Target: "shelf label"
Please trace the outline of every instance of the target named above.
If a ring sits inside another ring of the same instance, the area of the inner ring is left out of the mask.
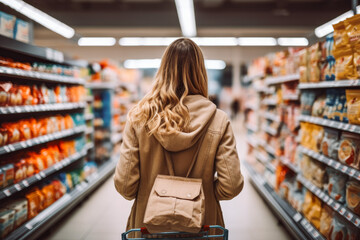
[[[347,212],[346,217],[350,222],[353,217],[353,215],[349,212]]]
[[[14,148],[13,144],[9,144],[8,146],[11,151],[15,151],[15,146]]]
[[[46,176],[46,174],[42,171],[39,173],[42,178],[45,178]]]
[[[321,192],[320,189],[316,189],[316,195],[320,195]]]
[[[293,217],[293,218],[295,222],[299,222],[302,217],[300,213],[296,213]]]
[[[346,211],[345,208],[341,208],[339,212],[341,215],[344,215]]]
[[[348,169],[348,167],[346,166],[342,166],[341,169],[342,172],[345,173],[346,173],[346,172]]]
[[[36,174],[35,177],[39,180],[41,180],[41,176],[38,174]]]
[[[29,230],[33,229],[33,228],[32,224],[29,223],[24,226]]]
[[[8,197],[11,195],[11,191],[10,193],[9,189],[5,189],[4,191],[3,189],[3,193]]]
[[[330,205],[334,202],[333,201],[330,197],[328,201],[327,200],[328,204],[329,205]],[[337,209],[336,208],[336,210],[337,210]]]
[[[354,175],[356,171],[355,169],[350,169],[349,174],[350,176],[354,176]]]
[[[29,184],[27,180],[23,180],[22,182],[25,187],[29,187]]]
[[[19,184],[15,184],[14,186],[17,191],[21,191],[22,188],[21,187]]]

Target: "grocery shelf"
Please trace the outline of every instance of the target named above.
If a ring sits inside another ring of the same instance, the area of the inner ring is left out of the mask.
[[[295,81],[299,80],[300,77],[299,74],[292,74],[288,75],[275,77],[268,77],[265,79],[265,83],[268,85],[271,85],[284,83],[288,82]]]
[[[79,203],[83,199],[93,191],[98,186],[113,174],[118,158],[118,156],[114,156],[100,167],[99,167],[98,171],[89,176],[85,181],[75,187],[70,193],[66,193],[65,195],[50,206],[41,212],[35,217],[29,221],[18,228],[5,238],[5,240],[15,240],[36,239],[55,223],[64,216]]]
[[[55,74],[40,72],[32,71],[28,71],[20,69],[6,67],[0,66],[0,77],[18,78],[22,80],[26,79],[28,80],[32,80],[46,82],[61,83],[82,85],[86,83],[83,79],[71,77],[69,76],[64,76]]]
[[[343,164],[336,160],[330,158],[324,155],[318,153],[303,146],[298,146],[299,151],[311,157],[316,160],[321,162],[335,169],[336,170],[340,171],[345,174],[360,181],[360,171]]]
[[[357,227],[360,227],[360,217],[358,216],[342,204],[338,202],[332,198],[326,193],[317,187],[312,183],[301,175],[297,175],[297,180],[303,184],[306,188],[318,197],[325,203],[333,209],[333,210],[341,215]]]
[[[115,90],[117,86],[119,85],[113,82],[92,82],[90,83],[86,83],[85,87],[86,86],[88,88],[96,90]]]
[[[120,133],[115,133],[117,134],[113,134],[111,138],[111,140],[112,144],[116,144],[120,142],[122,139],[122,134]]]
[[[272,106],[276,106],[278,104],[276,99],[272,98],[266,98],[268,99],[264,99],[262,102],[263,105]]]
[[[360,134],[360,126],[358,125],[349,124],[331,120],[321,118],[317,117],[310,116],[304,115],[300,115],[299,120],[305,122],[316,124],[327,127],[334,128],[336,129],[350,132]]]
[[[290,160],[283,156],[282,156],[279,158],[281,163],[288,167],[290,169],[295,173],[298,173],[300,171],[298,167],[292,163],[291,162]]]
[[[280,116],[274,114],[269,112],[265,112],[264,117],[269,120],[276,122],[280,122]]]
[[[328,88],[341,88],[360,87],[360,80],[338,80],[336,81],[326,81],[314,83],[300,83],[298,87],[300,89],[309,89]]]
[[[87,127],[85,131],[85,134],[88,135],[93,134],[94,130],[93,127]]]
[[[284,200],[277,195],[270,185],[266,183],[262,176],[255,171],[246,161],[243,161],[243,164],[246,168],[250,174],[249,175],[251,179],[254,186],[263,198],[269,205],[284,225],[295,238],[299,240],[307,239],[316,240],[325,240],[325,238],[319,233],[317,229],[313,227],[311,223],[292,207]]]
[[[94,114],[90,113],[86,113],[88,114],[85,114],[85,120],[88,121],[95,119],[94,118]]]
[[[69,157],[64,159],[57,163],[33,176],[30,177],[23,180],[18,183],[12,185],[0,191],[0,200],[2,200],[8,197],[10,197],[14,194],[27,188],[41,181],[41,180],[46,178],[52,174],[79,160],[87,154],[88,149],[86,146],[81,152],[77,152]]]
[[[296,101],[300,100],[300,96],[298,94],[292,95],[291,95],[287,94],[289,95],[283,95],[282,98],[283,100]]]
[[[250,83],[255,79],[261,78],[265,76],[262,74],[257,74],[259,75],[249,76],[248,75],[244,76],[242,83],[243,82],[245,84]]]
[[[246,124],[246,128],[249,130],[253,132],[257,132],[258,130],[258,128],[257,127],[252,125],[253,124]]]
[[[82,126],[78,126],[71,129],[69,129],[50,134],[49,134],[35,138],[11,144],[10,144],[0,147],[0,155],[1,155],[21,150],[29,148],[38,145],[52,141],[57,140],[75,135],[84,132],[86,128],[83,124]]]
[[[12,114],[33,113],[38,112],[57,111],[61,111],[79,109],[85,108],[86,104],[87,103],[81,102],[77,102],[79,103],[66,103],[46,104],[34,105],[16,106],[4,107],[0,107],[0,115]]]
[[[276,155],[276,153],[275,149],[271,146],[265,141],[261,139],[262,140],[258,140],[258,145],[262,146],[267,152],[274,156]]]
[[[277,130],[273,128],[268,126],[264,126],[263,129],[265,132],[273,136],[276,136],[277,134]]]
[[[267,157],[260,153],[256,153],[255,156],[255,158],[259,160],[266,168],[272,172],[275,172],[276,170],[276,169],[270,162],[271,160]]]

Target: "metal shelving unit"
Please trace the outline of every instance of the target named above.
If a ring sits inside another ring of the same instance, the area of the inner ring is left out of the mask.
[[[360,134],[360,126],[358,125],[349,124],[331,120],[321,118],[317,117],[309,116],[305,115],[301,115],[299,119],[300,121],[307,122],[319,125],[326,127],[332,128],[344,131]]]
[[[290,206],[285,200],[281,199],[271,187],[263,178],[263,177],[256,172],[245,160],[243,164],[246,168],[250,174],[249,175],[251,179],[253,184],[257,190],[263,198],[269,205],[292,235],[297,239],[301,240],[305,239],[318,240],[326,240],[309,221],[300,213]]]
[[[297,175],[297,180],[303,184],[306,188],[318,197],[326,204],[331,207],[334,211],[338,213],[345,218],[355,226],[360,228],[360,217],[358,216],[342,204],[338,202],[332,198],[326,193],[317,187],[301,175]]]
[[[0,115],[13,114],[34,113],[39,112],[60,111],[72,110],[85,108],[86,104],[83,102],[80,102],[76,103],[64,103],[48,104],[32,105],[18,106],[4,107],[0,107]]]
[[[58,200],[53,204],[44,210],[35,217],[18,228],[5,238],[5,240],[15,240],[36,239],[50,227],[54,223],[60,219],[65,215],[79,203],[88,195],[110,176],[113,174],[118,158],[118,156],[113,156],[109,161],[105,163],[99,168],[97,172],[88,177],[85,181],[75,187],[71,192],[66,194]]]
[[[310,89],[329,88],[345,88],[360,87],[360,80],[338,80],[336,81],[326,81],[314,83],[300,83],[299,85],[299,89]]]
[[[290,75],[281,76],[275,77],[268,77],[265,79],[265,83],[268,85],[280,84],[283,83],[295,81],[299,80],[300,77],[299,74],[292,74]]]
[[[52,141],[61,139],[72,136],[77,134],[82,133],[85,131],[85,126],[77,126],[77,127],[50,134],[49,134],[35,138],[11,144],[8,144],[4,146],[0,147],[0,155],[11,153],[17,151],[22,150],[38,145],[46,143]]]

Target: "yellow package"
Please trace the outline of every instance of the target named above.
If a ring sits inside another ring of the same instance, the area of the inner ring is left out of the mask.
[[[353,17],[349,18],[344,21],[344,24],[346,28],[346,32],[348,37],[348,41],[353,48],[356,45],[360,44],[360,15],[354,15]]]
[[[347,110],[347,116],[351,124],[360,124],[360,89],[348,89],[346,90]]]
[[[358,79],[360,76],[360,43],[358,44],[356,44],[353,48],[353,62],[355,70],[355,73]]]
[[[342,48],[348,45],[349,43],[349,41],[346,29],[345,21],[342,21],[338,23],[333,25],[334,31],[334,49],[337,49]]]
[[[349,45],[348,47],[343,48],[334,50],[333,53],[334,56],[336,61],[335,64],[335,74],[336,80],[340,80],[355,79],[357,78],[355,71],[353,60],[353,54],[352,50]]]

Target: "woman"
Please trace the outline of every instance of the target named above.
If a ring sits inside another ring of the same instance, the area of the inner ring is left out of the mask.
[[[164,152],[164,148],[171,153],[174,169],[177,176],[185,176],[189,168],[192,157],[195,153],[198,144],[201,144],[197,159],[189,178],[202,178],[205,197],[205,225],[225,225],[218,200],[229,200],[239,194],[243,187],[243,177],[240,171],[240,163],[238,158],[234,136],[227,115],[216,107],[208,98],[207,76],[202,53],[199,47],[192,41],[186,38],[182,38],[173,42],[166,50],[163,56],[160,67],[155,78],[155,83],[151,91],[130,111],[125,129],[123,133],[123,142],[121,148],[121,156],[116,168],[114,179],[116,189],[123,197],[129,200],[136,198],[128,220],[127,229],[143,227],[143,220],[148,198],[157,174],[169,175]],[[202,137],[202,143],[196,141]]]

